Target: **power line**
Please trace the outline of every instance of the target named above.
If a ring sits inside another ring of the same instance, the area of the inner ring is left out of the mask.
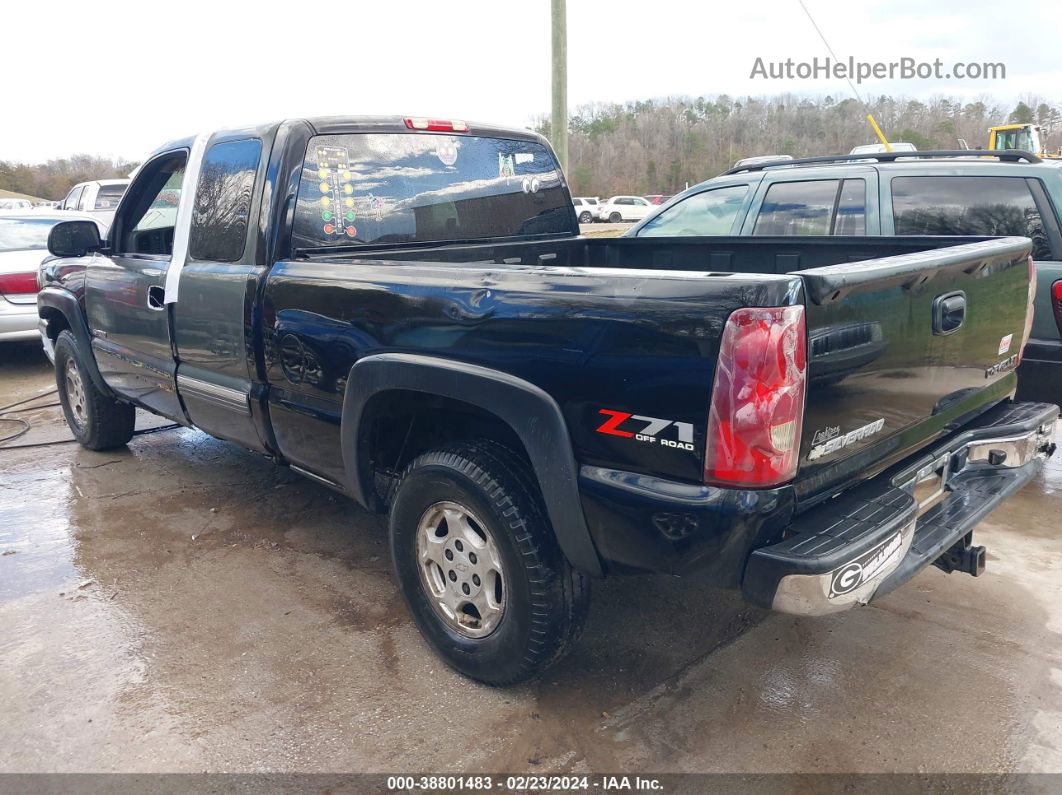
[[[828,51],[835,62],[841,62],[835,53],[808,9],[803,0],[798,0],[801,7]],[[869,110],[867,104],[858,91],[852,81],[850,75],[846,74],[846,80],[858,100]]]

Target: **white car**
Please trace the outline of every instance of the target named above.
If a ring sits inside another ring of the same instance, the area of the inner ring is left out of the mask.
[[[95,221],[104,235],[104,226],[99,219],[87,214],[22,209],[0,211],[0,342],[39,339],[37,306],[38,268],[43,259],[48,257],[47,240],[52,227],[61,222],[77,218]]]
[[[597,197],[573,197],[572,201],[577,214],[579,224],[589,224],[598,218],[599,200]]]
[[[129,179],[110,179],[85,182],[75,185],[59,205],[60,209],[89,213],[95,218],[104,220],[104,226],[109,226],[113,219],[115,211],[130,181]]]
[[[24,199],[6,198],[0,198],[0,210],[15,210],[28,209],[32,208],[32,203],[29,201]]]
[[[598,219],[611,223],[618,223],[628,221],[637,221],[642,219],[656,208],[645,198],[638,196],[614,196],[599,206]]]

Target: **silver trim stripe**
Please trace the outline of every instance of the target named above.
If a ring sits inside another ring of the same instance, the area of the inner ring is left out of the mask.
[[[243,415],[250,416],[249,395],[238,390],[222,386],[178,373],[177,380],[178,391],[184,394],[208,401],[227,409],[236,411]]]

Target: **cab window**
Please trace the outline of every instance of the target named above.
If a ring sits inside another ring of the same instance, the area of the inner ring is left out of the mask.
[[[892,188],[895,235],[957,235],[1022,236],[1032,238],[1034,259],[1046,260],[1052,257],[1042,215],[1025,178],[996,176],[914,176],[892,178]]]
[[[122,217],[116,219],[117,245],[115,253],[166,256],[172,255],[174,231],[188,155],[183,151],[157,158],[145,165],[129,188],[128,197],[122,207]]]
[[[63,209],[70,210],[76,210],[79,201],[84,190],[84,186],[79,186],[70,191],[70,192],[63,202]]]
[[[204,158],[195,197],[189,246],[190,255],[196,259],[221,262],[235,262],[243,258],[254,183],[262,148],[261,141],[256,138],[215,144],[207,152]]]
[[[753,235],[766,236],[852,235],[865,233],[865,180],[860,179],[777,182],[770,186],[765,197],[753,230]]]
[[[702,192],[682,200],[648,222],[638,233],[638,237],[693,236],[714,236],[730,234],[748,191],[748,185],[735,185]]]

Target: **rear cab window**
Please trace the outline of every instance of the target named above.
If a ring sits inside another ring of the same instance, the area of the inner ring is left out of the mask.
[[[293,248],[310,250],[340,246],[422,243],[568,234],[574,233],[573,206],[562,181],[561,172],[548,148],[535,141],[461,135],[422,133],[358,133],[345,135],[319,135],[310,140],[305,157],[296,204],[293,231]]]
[[[127,185],[123,184],[117,184],[113,185],[101,185],[98,190],[95,200],[93,209],[98,210],[109,210],[117,208],[120,201],[125,192]]]
[[[1034,191],[1043,196],[1042,188],[1035,180],[1014,176],[895,176],[891,181],[893,221],[896,235],[959,235],[1022,236],[1033,239],[1033,259],[1048,260],[1053,258],[1043,215],[1052,212],[1035,199]]]

